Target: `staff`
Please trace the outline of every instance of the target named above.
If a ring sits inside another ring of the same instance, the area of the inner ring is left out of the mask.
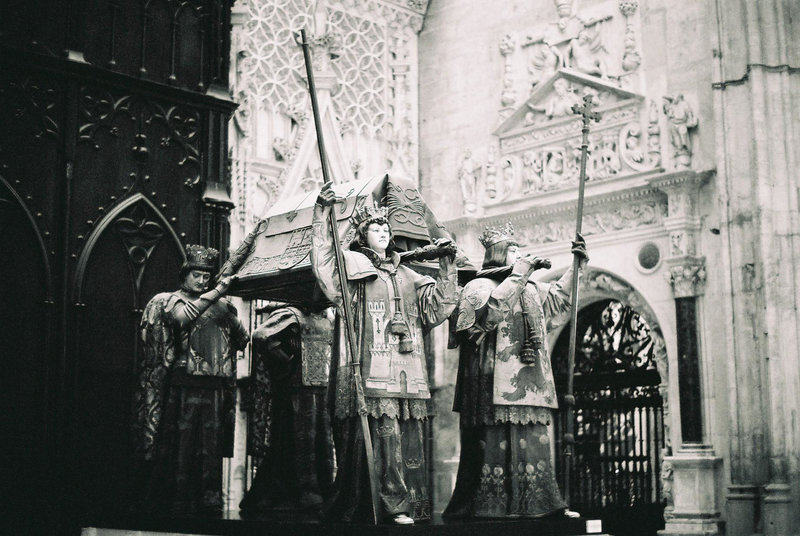
[[[581,259],[577,253],[573,257],[573,272],[571,294],[571,312],[566,394],[564,396],[564,402],[566,406],[566,431],[564,435],[565,451],[565,473],[564,493],[565,499],[569,502],[571,478],[572,460],[574,452],[574,411],[573,380],[575,361],[577,329],[579,270]],[[580,240],[584,199],[584,191],[586,176],[586,166],[588,150],[588,138],[590,121],[600,121],[601,115],[593,110],[592,96],[586,95],[583,99],[583,105],[573,105],[572,112],[581,116],[582,129],[581,158],[578,193],[576,235],[576,241]]]
[[[352,362],[352,368],[356,390],[356,399],[366,453],[368,474],[370,483],[373,520],[377,526],[379,513],[378,500],[378,484],[375,469],[374,456],[367,416],[367,410],[364,393],[361,373],[360,354],[356,348],[356,340],[353,323],[352,305],[347,295],[347,282],[335,211],[331,210],[329,214],[329,223],[333,237],[337,268],[340,286],[342,290],[342,311],[348,348]],[[316,134],[323,179],[325,184],[333,182],[329,175],[317,100],[310,55],[305,29],[301,29],[300,34],[300,41],[303,51]]]

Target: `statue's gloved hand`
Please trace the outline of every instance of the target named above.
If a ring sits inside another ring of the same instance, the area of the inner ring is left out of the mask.
[[[238,279],[238,276],[234,274],[235,275],[230,275],[222,277],[217,283],[215,288],[220,295],[226,294],[228,290],[232,283]]]
[[[585,262],[589,259],[586,247],[586,243],[585,240],[581,234],[577,233],[576,236],[576,240],[572,242],[571,252],[575,255],[579,257]]]
[[[535,270],[545,268],[550,268],[551,264],[549,259],[537,257],[529,254],[522,257],[515,262],[512,269],[512,273],[527,277]]]
[[[325,183],[322,188],[317,198],[316,203],[321,206],[332,206],[335,202],[336,197],[332,187],[332,183]]]

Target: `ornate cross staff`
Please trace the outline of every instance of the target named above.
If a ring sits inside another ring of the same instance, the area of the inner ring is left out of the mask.
[[[579,270],[581,259],[578,254],[574,254],[572,267],[573,271],[571,294],[570,293],[571,305],[570,336],[569,342],[567,386],[564,402],[566,406],[566,431],[564,435],[565,451],[565,476],[564,493],[565,499],[569,502],[572,464],[574,451],[574,409],[575,399],[573,395],[573,380],[575,361],[577,329]],[[588,151],[588,138],[590,121],[600,121],[601,115],[593,110],[593,104],[591,95],[585,95],[583,99],[583,105],[573,105],[572,112],[581,116],[582,126],[581,156],[578,195],[576,231],[576,241],[579,240],[582,227],[582,222],[584,198],[584,190],[586,178],[586,166]]]
[[[329,210],[329,222],[333,238],[336,263],[342,295],[342,313],[348,347],[352,362],[353,380],[355,384],[357,403],[366,455],[372,503],[373,521],[377,526],[379,513],[378,498],[378,485],[372,444],[368,422],[367,412],[361,372],[360,355],[357,348],[353,320],[352,305],[347,295],[347,281],[343,256],[339,237],[338,224],[334,210]],[[324,145],[322,129],[310,55],[305,29],[301,29],[300,34],[300,41],[303,51],[314,120],[319,154],[324,183],[331,183]]]

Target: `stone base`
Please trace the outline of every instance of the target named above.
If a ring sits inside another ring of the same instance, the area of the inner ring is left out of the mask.
[[[683,445],[674,456],[665,457],[664,462],[672,466],[672,488],[673,504],[668,505],[665,511],[665,528],[658,534],[666,536],[715,536],[723,533],[722,527],[723,523],[719,512],[717,482],[717,469],[722,459],[715,456],[713,449],[704,445]]]
[[[416,523],[412,526],[323,523],[314,520],[295,517],[290,520],[273,516],[241,518],[237,512],[228,512],[217,517],[193,518],[156,518],[130,517],[89,523],[82,529],[81,536],[222,536],[328,536],[332,534],[339,536],[408,536],[412,530],[415,536],[484,536],[488,534],[507,536],[610,536],[602,533],[602,524],[599,519],[569,518],[560,515],[537,519],[460,520],[446,521],[435,515],[432,521]]]

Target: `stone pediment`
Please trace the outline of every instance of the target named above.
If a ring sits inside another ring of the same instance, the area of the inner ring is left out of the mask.
[[[591,124],[588,140],[587,181],[604,181],[656,169],[660,164],[660,130],[658,114],[651,103],[647,105],[643,96],[615,85],[610,81],[568,69],[562,68],[540,84],[522,106],[518,108],[493,132],[499,139],[498,161],[485,178],[486,201],[482,205],[491,212],[492,205],[503,205],[523,197],[543,195],[574,188],[578,182],[580,165],[582,120],[572,110],[573,105],[582,103],[584,96],[590,95],[602,119]]]
[[[494,134],[503,140],[524,132],[543,130],[549,134],[568,136],[580,131],[580,120],[571,110],[572,106],[581,102],[584,95],[591,95],[599,112],[610,111],[639,106],[644,99],[642,95],[623,89],[606,80],[562,67],[547,80],[538,85],[527,100],[519,107],[495,130]]]

